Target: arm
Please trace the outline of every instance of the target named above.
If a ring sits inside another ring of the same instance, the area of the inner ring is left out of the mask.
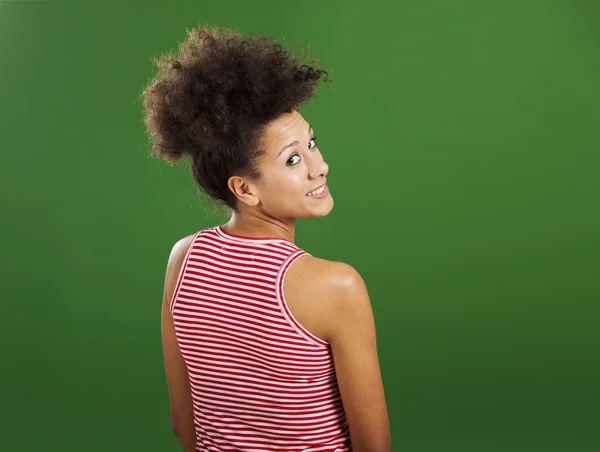
[[[328,315],[329,323],[327,339],[331,345],[342,402],[346,413],[354,452],[391,452],[391,437],[386,403],[379,365],[376,343],[375,325],[370,302],[366,287],[360,275],[349,265],[337,263],[333,272],[333,291]]]
[[[168,261],[162,308],[162,341],[168,387],[169,392],[172,426],[185,452],[195,452],[196,437],[193,416],[193,408],[187,368],[180,351],[176,338],[173,320],[169,307],[177,282],[180,270],[192,237],[192,235],[181,240],[174,245]]]

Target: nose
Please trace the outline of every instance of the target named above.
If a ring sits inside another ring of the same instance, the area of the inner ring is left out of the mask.
[[[317,156],[319,157],[315,157],[311,160],[311,164],[309,170],[309,179],[317,179],[326,176],[329,168],[328,165],[321,156]]]

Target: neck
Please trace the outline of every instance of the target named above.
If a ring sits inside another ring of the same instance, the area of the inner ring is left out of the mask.
[[[263,214],[240,212],[234,212],[231,218],[227,224],[222,226],[226,232],[237,235],[252,237],[278,237],[283,238],[294,243],[295,224],[295,220],[284,221],[267,216]]]

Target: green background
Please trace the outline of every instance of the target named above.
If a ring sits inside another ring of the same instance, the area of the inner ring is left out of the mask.
[[[451,1],[375,1],[127,2],[0,1],[0,150],[2,269],[0,392],[0,451],[179,451],[171,428],[160,341],[160,309],[166,264],[171,247],[179,238],[226,220],[209,212],[193,186],[187,161],[174,167],[150,157],[139,94],[154,72],[150,57],[175,48],[187,30],[203,22],[272,35],[284,45],[310,44],[336,84],[324,90],[301,111],[313,126],[330,167],[329,182],[336,204],[328,218],[298,221],[297,244],[316,256],[347,262],[359,270],[368,285],[376,320],[381,363],[388,403],[394,451],[600,451],[600,155],[600,3],[591,0]]]

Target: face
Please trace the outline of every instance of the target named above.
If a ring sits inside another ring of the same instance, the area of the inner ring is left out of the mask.
[[[326,176],[328,172],[328,165],[323,159],[315,140],[315,133],[307,121],[296,111],[283,115],[268,125],[263,133],[262,142],[264,153],[257,160],[257,165],[262,178],[254,181],[249,181],[246,190],[249,197],[245,199],[244,203],[260,210],[272,217],[279,219],[307,218],[325,216],[332,210],[334,202],[326,183]]]

